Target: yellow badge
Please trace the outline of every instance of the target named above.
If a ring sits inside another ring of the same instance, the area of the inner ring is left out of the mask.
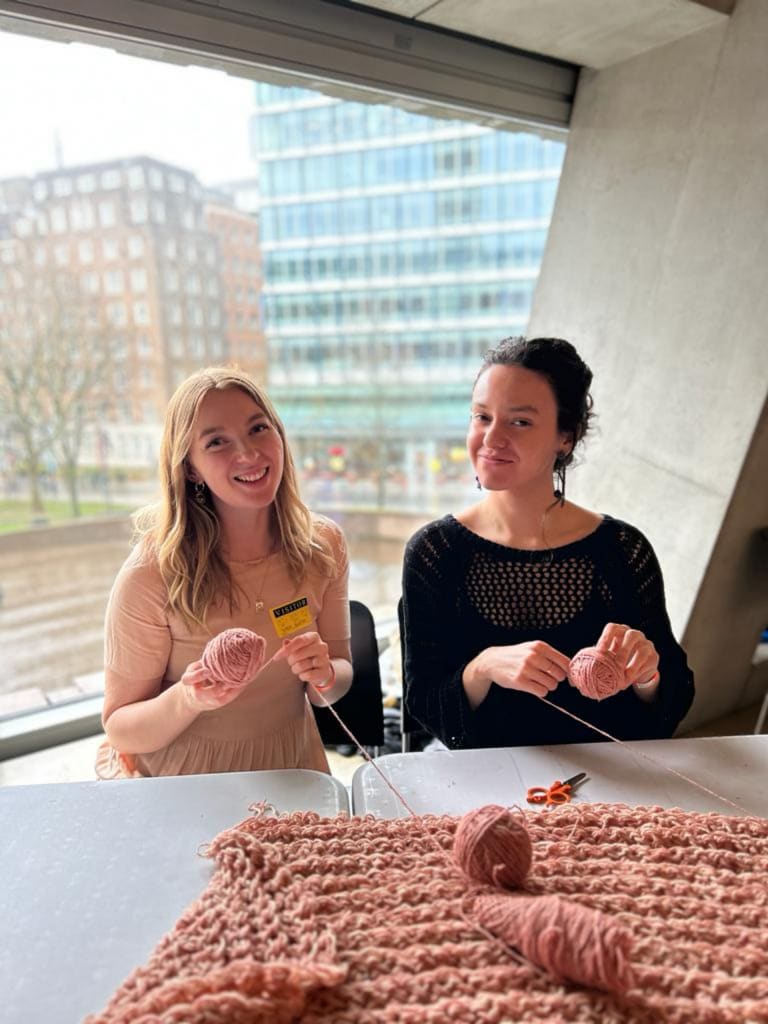
[[[270,609],[270,615],[276,632],[279,637],[283,638],[311,624],[312,618],[308,605],[308,600],[305,596],[287,604]]]

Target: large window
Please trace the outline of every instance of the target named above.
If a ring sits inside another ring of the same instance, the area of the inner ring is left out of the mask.
[[[308,503],[344,524],[352,549],[351,595],[368,603],[381,623],[395,619],[403,542],[420,524],[471,499],[472,478],[463,443],[470,387],[482,353],[491,343],[525,328],[565,151],[563,138],[527,128],[496,130],[483,124],[370,102],[131,56],[95,47],[0,33],[0,89],[15,102],[0,106],[0,472],[0,718],[60,705],[100,691],[103,610],[112,580],[129,547],[131,511],[155,498],[157,448],[163,412],[171,391],[187,374],[204,365],[235,362],[265,381],[286,424]]]

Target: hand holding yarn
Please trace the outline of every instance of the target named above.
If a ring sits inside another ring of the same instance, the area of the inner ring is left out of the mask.
[[[620,624],[608,623],[602,633],[596,646],[583,648],[571,660],[568,672],[569,681],[585,696],[597,700],[608,698],[634,684],[644,684],[655,676],[658,666],[658,655],[654,646],[641,631]]]
[[[611,650],[622,664],[624,668],[627,686],[647,682],[658,671],[659,657],[654,645],[641,631],[622,624],[607,623],[596,645],[600,651]]]
[[[186,705],[195,712],[211,711],[224,706],[236,699],[242,691],[244,687],[233,687],[220,684],[212,683],[202,662],[198,660],[189,665],[179,681],[181,694]]]
[[[478,658],[482,660],[479,667],[482,674],[504,688],[520,690],[544,698],[566,678],[570,659],[544,641],[537,640],[514,645],[487,648]]]
[[[286,660],[291,670],[299,679],[320,689],[330,687],[335,675],[330,658],[328,647],[317,632],[307,632],[288,638],[274,656],[274,660]]]
[[[234,700],[255,677],[264,665],[266,643],[263,637],[247,629],[236,628],[223,631],[209,641],[204,650],[200,661],[194,662],[188,667],[181,679],[186,688],[185,695],[188,701],[201,710],[208,710],[220,707]]]

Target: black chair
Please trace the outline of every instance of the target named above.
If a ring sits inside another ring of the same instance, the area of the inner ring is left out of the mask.
[[[360,601],[350,600],[350,606],[353,679],[351,687],[347,694],[333,705],[335,711],[363,746],[373,748],[373,756],[377,756],[384,741],[384,720],[378,646],[373,618],[369,609]],[[314,712],[323,744],[327,746],[349,746],[353,742],[327,708],[314,706]]]

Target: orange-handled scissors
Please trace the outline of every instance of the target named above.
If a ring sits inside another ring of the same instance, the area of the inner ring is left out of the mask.
[[[539,787],[530,787],[527,792],[527,802],[534,804],[561,805],[570,802],[572,789],[581,783],[586,777],[586,773],[582,772],[564,781],[555,781],[549,788]]]

